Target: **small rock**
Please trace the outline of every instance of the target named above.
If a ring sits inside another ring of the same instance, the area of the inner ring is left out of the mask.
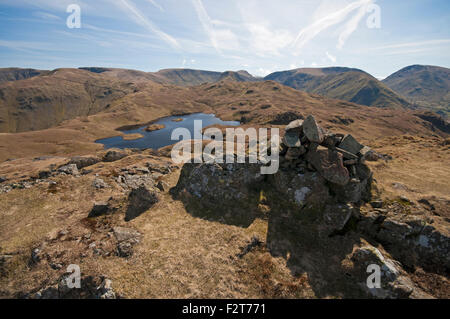
[[[94,206],[88,216],[89,218],[93,218],[108,214],[110,207],[109,203],[105,202],[100,202],[102,203],[95,203]]]
[[[130,192],[129,199],[129,205],[125,217],[125,221],[130,221],[136,218],[156,204],[159,200],[157,193],[153,190],[143,185],[139,187],[134,189]]]
[[[7,179],[7,178],[3,176],[0,176],[0,183],[2,183],[8,180]]]
[[[53,270],[58,270],[62,269],[63,265],[62,267],[62,264],[56,263],[51,263],[50,266]]]
[[[360,150],[359,154],[361,155],[361,159],[364,160],[366,160],[370,162],[375,162],[379,160],[380,156],[374,151],[370,148],[366,146],[365,146]]]
[[[303,120],[297,120],[290,123],[290,124],[286,126],[285,130],[286,132],[290,132],[293,131],[299,135],[303,130]]]
[[[51,171],[49,170],[43,170],[45,171],[40,171],[38,174],[39,179],[46,179],[50,177],[51,175]]]
[[[79,172],[77,166],[75,164],[71,164],[69,165],[63,166],[58,169],[58,170],[60,173],[64,173],[70,175],[79,175]]]
[[[283,144],[291,148],[301,147],[301,142],[299,137],[298,134],[293,131],[291,131],[286,133],[283,139]]]
[[[121,151],[111,150],[110,152],[109,150],[103,158],[103,161],[106,162],[114,162],[122,159],[128,156],[129,155],[125,152]]]
[[[31,259],[33,263],[39,263],[41,260],[41,249],[37,248],[33,250],[31,254]]]
[[[346,135],[342,140],[340,144],[339,143],[339,148],[344,150],[348,152],[356,155],[357,154],[365,147],[359,143],[352,135]]]
[[[320,144],[322,143],[324,139],[324,135],[323,131],[318,125],[314,117],[315,116],[309,115],[305,120],[303,124],[303,130],[305,135],[308,139],[311,142]]]
[[[98,297],[101,299],[116,299],[116,295],[112,288],[112,281],[108,279],[104,279],[102,283],[98,289]]]
[[[406,197],[404,196],[400,196],[399,199],[403,202],[408,204],[412,204],[412,201]]]
[[[131,228],[119,227],[114,227],[113,229],[113,233],[118,242],[128,241],[131,240],[136,242],[140,241],[138,240],[141,235],[139,232]]]
[[[384,202],[381,200],[375,200],[370,203],[371,205],[374,209],[381,208],[383,207]]]
[[[100,178],[95,178],[92,185],[97,189],[102,189],[110,187],[108,186],[110,185],[106,184],[104,180]]]

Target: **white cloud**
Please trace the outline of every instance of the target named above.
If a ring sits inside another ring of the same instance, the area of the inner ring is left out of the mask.
[[[259,68],[253,73],[257,76],[262,76],[264,77],[274,72],[271,71],[273,70],[263,68]]]
[[[285,30],[271,30],[265,26],[261,24],[248,24],[247,27],[251,34],[250,40],[250,44],[255,53],[259,55],[264,56],[265,54],[280,55],[280,50],[284,49],[291,44],[294,38],[289,31]]]

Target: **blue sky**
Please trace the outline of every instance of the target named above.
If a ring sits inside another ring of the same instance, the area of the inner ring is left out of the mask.
[[[244,69],[255,75],[262,76],[275,71],[304,67],[344,66],[360,68],[379,78],[383,78],[403,67],[413,64],[424,64],[450,67],[450,0],[211,0],[0,0],[0,68],[13,66],[46,69],[65,67],[98,66],[136,69],[146,71],[155,71],[165,68],[190,68],[220,71]],[[69,29],[65,23],[69,15],[66,10],[70,4],[78,4],[81,9],[81,28]]]

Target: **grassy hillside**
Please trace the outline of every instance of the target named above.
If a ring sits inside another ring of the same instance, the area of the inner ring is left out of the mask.
[[[111,78],[81,70],[71,69],[58,69],[47,74],[34,77],[28,79],[0,84],[0,132],[20,132],[38,130],[56,126],[65,120],[72,119],[76,117],[94,114],[108,108],[112,102],[134,91],[134,85],[129,85]]]
[[[337,68],[309,69],[299,69],[274,73],[267,76],[265,80],[273,80],[296,89],[332,98],[344,100],[368,106],[399,108],[409,107],[410,105],[406,100],[394,92],[381,82],[370,75],[360,70],[347,68],[335,67]]]
[[[450,114],[450,69],[441,67],[433,66],[413,65],[400,70],[387,78],[383,82],[390,88],[406,97],[411,103],[439,113],[448,117]]]

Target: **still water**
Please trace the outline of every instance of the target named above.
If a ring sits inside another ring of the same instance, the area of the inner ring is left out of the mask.
[[[143,126],[137,129],[124,131],[121,131],[126,134],[132,134],[139,133],[145,137],[136,140],[126,141],[121,136],[97,140],[96,142],[104,145],[105,149],[116,148],[123,149],[127,148],[148,149],[157,149],[177,143],[178,141],[171,140],[172,131],[177,128],[185,128],[189,130],[193,138],[194,134],[194,120],[202,120],[203,127],[205,127],[216,124],[228,126],[239,126],[241,123],[234,121],[223,121],[212,114],[197,113],[184,116],[175,116],[163,118],[152,124],[160,124],[165,125],[165,128],[157,131],[149,132],[145,131],[148,125]],[[175,122],[176,119],[182,119],[182,122]]]

